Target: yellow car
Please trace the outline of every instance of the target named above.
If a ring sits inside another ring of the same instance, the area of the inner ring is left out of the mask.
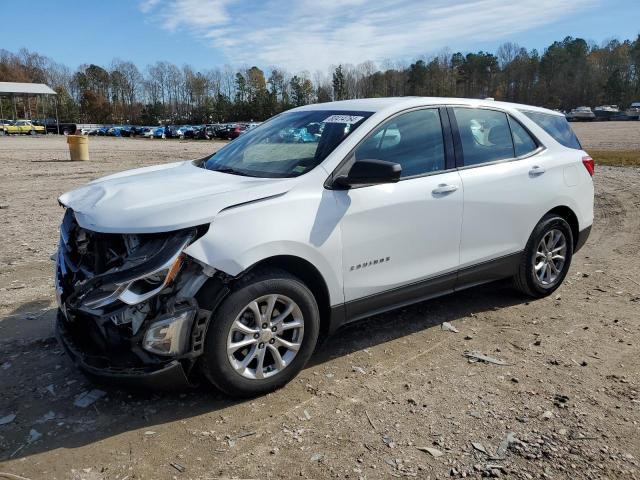
[[[2,129],[5,134],[27,134],[32,135],[37,133],[41,134],[45,134],[45,126],[34,125],[30,120],[22,120],[12,121],[2,120]]]

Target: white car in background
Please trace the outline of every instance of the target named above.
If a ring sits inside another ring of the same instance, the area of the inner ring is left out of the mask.
[[[545,297],[558,288],[567,274],[573,254],[586,242],[593,220],[593,160],[584,152],[562,113],[525,105],[454,98],[379,98],[309,105],[277,115],[206,158],[137,169],[105,177],[60,196],[59,203],[65,207],[55,276],[59,306],[57,330],[63,345],[79,366],[91,376],[142,386],[165,386],[188,382],[198,370],[228,395],[247,396],[265,393],[286,384],[305,366],[319,339],[348,323],[392,309],[495,280],[512,278],[515,286],[528,297]],[[316,141],[299,142],[285,133],[302,129],[317,131]]]

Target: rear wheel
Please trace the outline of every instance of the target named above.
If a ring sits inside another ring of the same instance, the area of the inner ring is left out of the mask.
[[[316,346],[320,324],[317,304],[313,295],[302,281],[286,272],[277,270],[250,274],[240,281],[218,309],[213,313],[207,333],[202,360],[203,373],[213,384],[230,396],[247,397],[267,393],[283,386],[296,376],[307,362]]]
[[[522,257],[518,272],[514,278],[514,283],[517,289],[527,295],[538,298],[550,295],[558,288],[566,276],[570,265],[573,253],[573,237],[571,229],[566,220],[558,215],[547,214],[536,226],[530,237]]]

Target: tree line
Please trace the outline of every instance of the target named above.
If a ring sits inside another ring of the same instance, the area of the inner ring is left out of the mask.
[[[592,106],[606,104],[628,105],[633,101],[640,101],[640,35],[634,40],[611,40],[599,45],[577,38],[567,37],[561,41],[555,41],[540,53],[509,42],[503,44],[494,52],[455,53],[445,50],[436,55],[421,57],[412,62],[364,62],[358,65],[344,64],[330,67],[329,72],[291,72],[276,66],[263,70],[255,66],[239,68],[228,66],[199,71],[188,65],[180,66],[167,62],[157,62],[140,69],[132,62],[116,59],[108,66],[82,65],[75,71],[49,58],[24,49],[16,53],[0,49],[0,81],[47,83],[57,92],[58,109],[61,120],[86,123],[151,124],[205,123],[244,120],[262,120],[293,107],[312,103],[357,98],[415,95],[482,98],[486,97],[565,110],[584,105]],[[30,100],[16,99],[17,114],[37,117]],[[6,115],[15,108],[12,99],[4,98],[1,104]]]

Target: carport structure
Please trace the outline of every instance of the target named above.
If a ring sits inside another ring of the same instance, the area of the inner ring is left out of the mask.
[[[31,98],[35,96],[35,111],[37,118],[40,105],[43,119],[46,123],[46,111],[49,104],[49,97],[53,95],[54,99],[57,133],[60,134],[57,104],[57,93],[46,84],[36,83],[0,82],[0,118],[5,118],[5,110],[3,106],[3,98],[8,97],[11,99],[11,104],[10,111],[12,110],[14,120],[18,119],[18,110],[16,97],[22,97],[26,100],[23,103],[23,118],[32,119]]]

